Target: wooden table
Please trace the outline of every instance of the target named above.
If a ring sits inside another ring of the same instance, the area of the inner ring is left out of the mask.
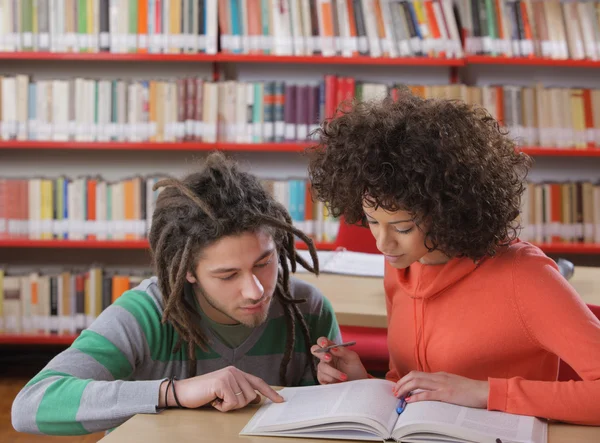
[[[190,443],[213,442],[226,443],[232,442],[263,443],[308,443],[313,442],[330,443],[341,442],[345,440],[323,440],[299,438],[266,437],[250,436],[239,436],[239,432],[244,427],[256,410],[257,406],[250,406],[244,409],[225,413],[219,412],[213,409],[189,410],[168,410],[156,415],[137,415],[122,425],[110,434],[99,441],[103,443],[132,443],[136,442],[153,443],[163,442]],[[589,427],[558,424],[549,424],[549,432],[548,443],[600,443],[600,427]]]
[[[225,413],[210,409],[193,410],[170,410],[154,415],[137,415],[102,439],[101,443],[136,442],[152,443],[157,442],[170,442],[185,443],[214,442],[227,443],[233,441],[271,443],[309,443],[311,440],[288,438],[238,436],[240,432],[257,408],[252,406],[242,410]],[[326,274],[316,277],[311,274],[297,274],[298,277],[315,285],[328,297],[332,304],[341,325],[380,327],[385,328],[387,325],[383,279],[375,278],[352,277]],[[600,427],[588,427],[559,424],[550,424],[548,443],[600,443]],[[577,267],[571,283],[586,302],[600,305],[600,268],[589,268]],[[312,440],[330,443],[341,440]]]
[[[382,278],[375,278],[357,277],[328,274],[322,274],[318,277],[311,274],[298,273],[297,277],[318,287],[331,302],[336,314],[338,321],[341,325],[356,326],[362,326],[386,328],[387,324],[384,287]],[[600,305],[600,268],[592,267],[576,267],[573,278],[569,281],[586,303]]]

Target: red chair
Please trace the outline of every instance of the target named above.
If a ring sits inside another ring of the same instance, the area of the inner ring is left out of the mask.
[[[369,229],[361,226],[346,224],[343,217],[340,217],[340,221],[339,230],[334,244],[336,248],[344,248],[350,251],[367,253],[380,254],[376,246],[376,241]]]
[[[560,381],[567,381],[571,380],[578,381],[582,378],[565,362],[561,360],[559,364],[559,368],[558,379]],[[593,305],[587,304],[588,307],[596,317],[600,319],[600,306]]]
[[[387,329],[383,328],[379,328],[352,326],[340,325],[341,333],[344,341],[356,341],[356,345],[350,348],[359,355],[364,366],[370,372],[386,373],[389,369],[389,354],[387,344]]]

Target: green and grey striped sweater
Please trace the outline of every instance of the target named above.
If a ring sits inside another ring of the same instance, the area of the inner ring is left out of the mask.
[[[185,346],[173,353],[179,335],[170,324],[160,324],[164,305],[155,277],[143,281],[139,286],[123,294],[95,320],[91,326],[82,333],[68,349],[58,355],[22,389],[12,405],[12,424],[16,431],[56,435],[75,435],[107,430],[119,425],[134,415],[140,413],[157,413],[159,385],[170,376],[187,377],[188,358]],[[201,325],[211,341],[209,353],[197,348],[197,375],[232,366],[255,375],[272,385],[279,385],[279,369],[285,346],[286,321],[280,303],[273,301],[267,321],[255,329],[239,347],[232,349],[223,344],[206,325]],[[312,342],[320,336],[326,336],[338,343],[341,339],[338,325],[331,304],[316,288],[294,277],[290,283],[294,299],[308,299],[300,308],[308,324]],[[304,339],[298,326],[295,351],[288,367],[287,378],[292,386],[314,383],[306,359]]]

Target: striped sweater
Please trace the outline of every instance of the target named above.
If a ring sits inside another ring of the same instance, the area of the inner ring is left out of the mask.
[[[101,314],[88,329],[84,330],[69,348],[52,359],[18,394],[12,406],[12,424],[17,431],[55,435],[76,435],[107,430],[119,425],[137,413],[157,413],[160,384],[170,376],[187,378],[188,359],[185,345],[173,353],[179,335],[170,324],[161,324],[163,304],[156,277],[144,281],[134,289],[126,292]],[[271,306],[267,321],[255,329],[239,347],[232,349],[224,345],[206,325],[201,325],[210,341],[209,353],[196,348],[197,374],[204,374],[229,366],[254,374],[272,385],[279,385],[279,369],[285,346],[286,321],[281,304],[274,300]],[[292,296],[297,299],[304,298],[307,302],[299,306],[309,327],[312,342],[320,336],[326,336],[338,343],[341,339],[338,325],[331,304],[316,288],[298,279],[291,279]],[[307,361],[301,328],[297,327],[295,348],[286,378],[291,386],[314,383]]]

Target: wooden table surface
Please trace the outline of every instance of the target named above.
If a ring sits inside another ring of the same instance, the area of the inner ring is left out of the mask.
[[[244,427],[256,410],[257,406],[250,406],[240,410],[224,413],[212,409],[190,410],[168,410],[158,414],[148,415],[137,415],[103,438],[99,443],[128,443],[137,442],[152,443],[165,442],[188,443],[214,442],[225,443],[235,442],[258,443],[314,443],[357,442],[349,440],[329,440],[298,438],[248,436],[239,436],[239,432]],[[600,427],[589,427],[560,424],[549,424],[549,430],[548,443],[600,443]]]

